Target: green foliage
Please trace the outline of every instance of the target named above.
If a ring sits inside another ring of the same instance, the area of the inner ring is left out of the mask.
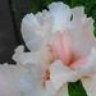
[[[69,86],[68,87],[70,96],[87,96],[87,95],[83,87],[81,82],[79,81],[78,81],[74,83],[69,83]]]

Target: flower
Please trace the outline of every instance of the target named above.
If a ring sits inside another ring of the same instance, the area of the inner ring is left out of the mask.
[[[13,58],[17,63],[17,65],[13,67],[14,66],[4,66],[0,72],[0,80],[5,84],[1,84],[2,86],[0,94],[4,94],[0,96],[14,96],[12,95],[16,94],[16,96],[20,96],[23,94],[26,96],[69,96],[68,91],[68,82],[74,82],[80,79],[88,95],[89,96],[94,96],[95,94],[96,86],[95,88],[96,82],[95,83],[96,77],[96,67],[95,63],[96,55],[96,48],[95,50],[96,45],[95,38],[92,32],[93,32],[93,20],[92,18],[88,18],[84,12],[84,8],[82,7],[76,7],[71,9],[70,7],[61,2],[54,2],[48,6],[49,11],[47,10],[43,10],[43,11],[36,14],[30,13],[32,14],[28,14],[23,18],[21,28],[23,38],[30,52],[24,52],[24,46],[19,46],[15,51],[15,55],[14,53]],[[11,93],[11,91],[7,91],[7,86],[11,90],[12,90],[12,94]],[[8,82],[9,83],[5,83],[4,79],[7,78]],[[5,95],[4,88],[6,90],[7,94],[8,95]]]

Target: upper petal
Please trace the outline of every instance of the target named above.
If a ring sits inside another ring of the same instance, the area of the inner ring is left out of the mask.
[[[51,20],[50,16],[49,16],[47,11],[43,11],[41,14],[40,12],[35,15],[31,13],[32,14],[28,14],[23,18],[22,23],[21,29],[23,38],[29,50],[34,51],[35,51],[41,48],[43,45],[46,39],[46,33],[48,36],[48,33],[51,29],[52,23],[51,25]]]
[[[56,32],[61,30],[65,28],[65,26],[67,26],[70,20],[71,14],[71,8],[70,10],[69,6],[65,5],[64,3],[59,1],[60,2],[55,2],[49,5],[49,12],[52,17],[51,17],[53,21],[53,28],[52,32]]]
[[[42,38],[36,34],[36,33],[39,28],[40,27],[38,22],[35,16],[32,14],[33,13],[27,15],[23,18],[22,23],[21,29],[23,38],[27,46],[30,50],[35,50],[36,47],[37,49],[40,45],[39,46],[41,39],[42,41]]]
[[[21,29],[24,40],[28,48],[32,51],[37,50],[42,47],[44,43],[46,40],[49,41],[53,33],[58,31],[64,29],[64,26],[68,25],[68,24],[70,20],[71,14],[71,8],[70,10],[69,6],[66,5],[61,2],[56,2],[51,4],[50,4],[48,8],[49,8],[49,11],[45,10],[44,10],[41,12],[39,12],[35,15],[31,13],[32,14],[28,14],[23,18],[22,23]]]
[[[84,8],[82,7],[75,7],[77,8],[73,8],[72,11],[73,17],[71,21],[70,20],[70,24],[69,29],[68,29],[70,33],[69,34],[72,41],[73,42],[75,43],[72,43],[72,48],[74,52],[74,53],[78,54],[77,53],[84,56],[89,54],[90,51],[93,46],[96,46],[96,43],[95,38],[93,32],[94,29],[93,24],[94,22],[92,18],[87,18],[86,14],[84,12]]]

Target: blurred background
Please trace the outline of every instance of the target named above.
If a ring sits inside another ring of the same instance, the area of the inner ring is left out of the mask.
[[[20,31],[20,24],[24,15],[31,12],[36,13],[37,11],[41,11],[43,9],[47,8],[47,5],[54,1],[59,1],[57,0],[0,0],[0,63],[8,62],[10,63],[14,63],[12,59],[11,60],[12,55],[14,52],[14,50],[18,45],[23,44],[24,44]],[[96,0],[60,0],[67,4],[71,7],[79,6],[83,6],[85,7],[85,11],[88,16],[92,16],[95,21],[96,21]],[[96,23],[94,23],[94,25],[96,29]],[[94,31],[96,34],[95,30],[96,30],[95,28],[94,30]]]

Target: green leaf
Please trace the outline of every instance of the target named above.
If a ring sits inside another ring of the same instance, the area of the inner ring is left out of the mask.
[[[86,92],[83,87],[81,82],[79,81],[78,81],[74,83],[69,83],[68,87],[70,96],[87,96]]]

